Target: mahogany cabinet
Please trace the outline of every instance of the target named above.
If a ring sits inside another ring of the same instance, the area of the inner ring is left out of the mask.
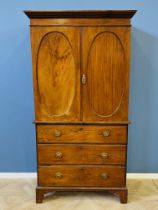
[[[37,152],[37,165],[38,183],[36,191],[36,199],[37,203],[42,202],[45,194],[52,191],[80,191],[84,190],[91,191],[108,191],[118,195],[122,203],[127,203],[126,170],[128,119],[129,70],[130,62],[130,20],[135,13],[135,10],[105,11],[25,11],[25,13],[30,19],[30,24],[32,55],[35,115]]]

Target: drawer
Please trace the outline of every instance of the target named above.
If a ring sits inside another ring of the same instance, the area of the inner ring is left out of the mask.
[[[119,144],[126,144],[127,132],[127,127],[125,126],[104,126],[98,125],[100,126],[90,125],[88,126],[86,125],[42,125],[37,125],[37,139],[38,143],[57,143],[61,142],[66,143],[98,143]]]
[[[125,185],[125,168],[123,167],[117,166],[119,167],[111,166],[105,166],[87,165],[89,166],[83,165],[74,166],[70,165],[59,165],[57,166],[39,166],[38,171],[38,185],[44,187],[53,187],[57,186],[62,187],[66,187],[70,186],[77,187],[111,187],[109,188],[116,187],[124,187]]]
[[[79,145],[71,144],[38,144],[38,163],[42,165],[43,164],[115,164],[124,165],[126,161],[126,146],[122,145],[98,145],[92,144],[94,145],[77,144]]]

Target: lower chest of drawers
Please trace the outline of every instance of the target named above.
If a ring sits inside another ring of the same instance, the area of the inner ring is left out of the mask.
[[[37,128],[37,142],[38,176],[38,185],[42,187],[87,187],[124,187],[126,183],[126,142],[127,128],[123,126],[76,126],[50,125],[39,125]]]

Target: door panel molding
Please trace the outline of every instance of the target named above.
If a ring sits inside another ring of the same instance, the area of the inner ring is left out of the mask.
[[[41,104],[48,115],[53,116],[62,116],[68,113],[71,108],[74,98],[76,82],[75,71],[75,66],[73,49],[69,40],[65,34],[57,31],[53,31],[46,34],[42,39],[38,50],[37,61],[37,86],[39,93],[39,99]],[[39,83],[42,82],[41,86]],[[43,83],[44,80],[46,84]],[[40,54],[45,54],[43,55]]]
[[[36,115],[36,119],[41,120],[45,120],[58,121],[62,120],[71,121],[73,120],[76,121],[80,120],[80,67],[79,63],[80,57],[80,49],[79,47],[80,43],[79,28],[73,27],[66,27],[62,28],[58,27],[49,27],[43,28],[37,27],[39,28],[32,28],[32,36],[37,39],[35,40],[32,39],[33,57],[36,57],[36,62],[33,66],[33,72],[35,80],[34,84],[35,96]]]
[[[95,28],[89,27],[84,29],[85,33],[83,31],[83,45],[87,48],[83,50],[83,71],[87,78],[87,82],[83,89],[84,89],[83,93],[83,110],[83,119],[88,120],[107,121],[116,119],[126,114],[125,105],[127,108],[127,104],[124,103],[127,97],[127,89],[126,91],[128,85],[126,81],[128,77],[128,64],[127,66],[128,59],[126,57],[126,47],[124,47],[124,39],[126,39],[126,35],[120,33],[119,29],[116,29],[103,27]],[[125,112],[122,112],[124,108]],[[127,35],[128,38],[128,32]]]

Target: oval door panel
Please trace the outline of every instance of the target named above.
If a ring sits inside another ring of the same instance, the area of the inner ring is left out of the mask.
[[[88,83],[88,96],[90,105],[93,112],[97,115],[101,117],[109,117],[115,114],[119,108],[122,100],[124,85],[124,80],[126,68],[124,65],[125,56],[124,54],[124,50],[118,37],[114,33],[110,32],[102,32],[98,34],[93,40],[91,46],[89,50],[87,67]]]
[[[70,44],[68,40],[65,35],[59,32],[51,32],[44,36],[41,42],[38,54],[37,75],[38,81],[38,85],[40,101],[43,111],[50,115],[55,116],[61,116],[69,112],[70,108],[72,104],[75,92],[75,64],[72,49]]]

